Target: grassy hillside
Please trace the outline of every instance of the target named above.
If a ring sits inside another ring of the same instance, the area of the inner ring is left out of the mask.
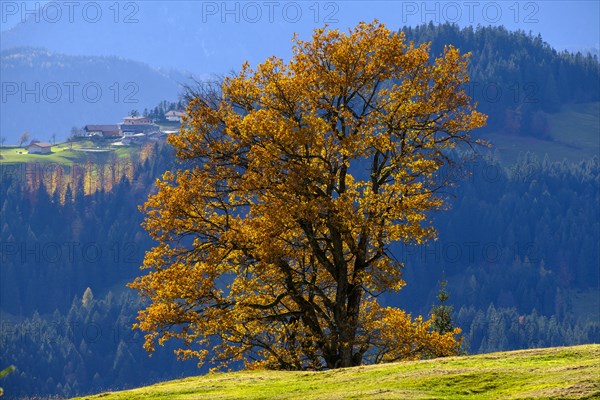
[[[561,161],[565,159],[575,162],[598,155],[600,148],[600,103],[572,104],[564,106],[560,112],[549,115],[550,131],[551,140],[544,140],[532,137],[512,136],[500,133],[493,133],[483,134],[484,138],[493,144],[492,148],[503,162],[509,164],[517,160],[520,153],[532,152],[542,159],[546,153],[551,161]]]
[[[8,164],[21,163],[59,164],[65,166],[69,166],[75,163],[83,163],[87,161],[98,162],[100,163],[105,162],[109,155],[118,158],[124,158],[128,157],[132,154],[139,151],[139,146],[110,147],[106,145],[102,147],[90,140],[83,140],[70,143],[58,143],[52,146],[52,153],[48,154],[28,154],[27,148],[17,147],[7,147],[0,149],[0,164],[4,163]]]
[[[319,372],[246,371],[230,373],[218,373],[166,382],[133,390],[102,394],[81,399],[201,399],[368,399],[455,399],[528,398],[585,399],[600,398],[600,344],[578,346],[527,350],[431,360],[367,366]]]

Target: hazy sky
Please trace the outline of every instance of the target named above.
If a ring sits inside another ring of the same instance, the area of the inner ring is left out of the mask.
[[[600,2],[596,0],[584,1],[403,1],[275,1],[266,0],[262,1],[201,1],[203,13],[198,22],[208,25],[219,23],[229,24],[234,31],[246,22],[259,25],[266,30],[274,24],[288,24],[291,31],[305,32],[326,22],[333,26],[344,28],[355,25],[359,21],[377,18],[392,27],[403,25],[414,25],[425,22],[455,22],[462,26],[473,25],[504,25],[511,30],[520,29],[541,34],[545,41],[560,50],[600,47]],[[13,1],[1,0],[2,7],[1,24],[2,30],[8,29],[27,17],[27,12],[45,4],[58,4],[65,15],[68,10],[65,2],[31,1]],[[70,1],[75,12],[82,9],[88,1]],[[120,1],[123,13],[133,9],[130,1]],[[150,1],[137,2],[139,7],[150,6]],[[151,1],[153,7],[161,2]]]
[[[558,49],[600,47],[600,1],[588,1],[439,1],[379,1],[375,2],[353,1],[338,2],[340,23],[350,26],[360,20],[370,20],[376,17],[391,26],[398,25],[414,25],[430,22],[454,22],[462,26],[475,25],[503,25],[512,30],[519,29],[536,34],[540,33],[545,41]]]

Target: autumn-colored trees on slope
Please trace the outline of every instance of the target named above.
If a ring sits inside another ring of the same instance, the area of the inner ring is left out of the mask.
[[[179,355],[214,362],[244,361],[246,365],[286,369],[347,367],[367,363],[455,354],[459,346],[458,331],[441,334],[430,327],[432,323],[378,303],[377,296],[382,292],[402,289],[401,266],[388,249],[391,242],[422,243],[436,235],[428,223],[427,212],[441,208],[439,169],[448,163],[447,151],[460,143],[473,144],[468,132],[485,124],[485,116],[475,110],[465,92],[467,57],[451,46],[432,62],[427,44],[416,47],[377,22],[360,24],[346,35],[335,30],[316,30],[311,42],[296,39],[290,63],[272,57],[254,69],[245,64],[239,73],[226,77],[218,91],[200,93],[189,103],[188,116],[180,133],[169,138],[183,164],[179,170],[166,173],[144,208],[147,213],[145,227],[159,244],[146,254],[144,265],[148,272],[129,285],[150,301],[140,313],[137,327],[147,332],[145,345],[148,350],[174,337],[183,340]]]

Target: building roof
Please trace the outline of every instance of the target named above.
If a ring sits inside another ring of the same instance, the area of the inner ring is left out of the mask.
[[[33,146],[42,147],[40,148],[50,147],[53,145],[47,142],[36,141],[32,141],[28,147]]]
[[[172,111],[168,111],[165,115],[172,115],[181,116],[185,115],[185,112],[177,110],[170,110]]]
[[[110,124],[106,125],[86,125],[83,130],[90,131],[118,131],[119,129],[119,125],[113,124]]]
[[[159,130],[159,126],[155,124],[139,124],[131,125],[127,124],[123,124],[122,123],[121,128],[124,133],[148,133],[150,132]]]
[[[136,121],[141,120],[148,120],[151,118],[147,117],[140,116],[136,116],[134,117],[130,116],[128,117],[124,117],[123,120],[132,120]]]

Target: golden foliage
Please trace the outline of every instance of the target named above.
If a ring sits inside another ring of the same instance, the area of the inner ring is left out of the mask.
[[[352,366],[364,363],[454,354],[458,350],[457,332],[440,335],[430,330],[431,321],[412,318],[399,309],[381,307],[376,300],[377,293],[402,289],[401,266],[388,252],[392,242],[420,244],[436,235],[425,214],[444,205],[437,193],[439,168],[448,163],[448,151],[460,143],[473,144],[468,131],[485,125],[485,116],[475,111],[463,89],[468,80],[466,72],[468,57],[449,45],[441,56],[430,62],[429,45],[414,46],[376,21],[361,24],[346,34],[334,30],[316,29],[311,42],[296,38],[291,62],[272,57],[253,70],[246,62],[239,73],[224,78],[219,91],[200,94],[190,102],[181,132],[168,138],[182,164],[181,170],[166,173],[157,183],[158,191],[144,206],[147,217],[144,226],[159,244],[146,254],[143,267],[149,272],[129,285],[149,300],[135,327],[147,332],[145,347],[150,350],[172,338],[183,340],[180,357],[197,357],[199,362],[244,360],[248,366],[292,369]]]

